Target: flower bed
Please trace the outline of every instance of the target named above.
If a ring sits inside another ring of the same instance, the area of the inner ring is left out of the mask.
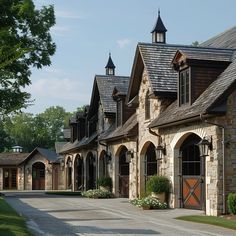
[[[92,198],[110,198],[112,197],[112,193],[109,191],[108,190],[94,189],[95,190],[90,190],[82,192],[81,194],[83,197]]]
[[[147,197],[145,197],[140,199],[136,199],[130,200],[130,203],[136,206],[140,207],[144,209],[167,209],[168,207],[166,203],[162,203],[157,199],[153,197],[149,196]]]

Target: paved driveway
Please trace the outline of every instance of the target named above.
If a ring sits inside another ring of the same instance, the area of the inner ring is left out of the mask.
[[[215,235],[236,236],[236,231],[229,230],[218,227],[208,225],[186,222],[173,219],[174,217],[182,215],[203,214],[202,212],[191,210],[178,209],[164,210],[143,210],[129,204],[127,199],[88,199],[76,197],[53,197],[41,194],[42,195],[15,195],[6,197],[7,202],[11,205],[21,214],[27,217],[29,227],[34,231],[35,235],[66,235],[70,236],[77,235],[126,235],[141,235],[186,236],[200,236],[206,235],[211,236]]]

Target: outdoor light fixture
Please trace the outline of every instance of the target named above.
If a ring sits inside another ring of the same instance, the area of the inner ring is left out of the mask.
[[[110,152],[109,154],[106,150],[104,157],[105,155],[105,160],[108,162],[110,162],[112,158]]]
[[[161,160],[163,157],[163,155],[166,155],[166,149],[164,144],[164,146],[160,145],[159,145],[155,147],[157,148],[155,150],[156,154],[156,160]]]
[[[70,158],[67,163],[69,168],[73,167],[72,166],[72,162]]]
[[[29,166],[26,170],[26,172],[29,176],[30,172],[30,170]]]
[[[65,166],[65,164],[63,158],[60,160],[60,169],[63,170]]]
[[[131,162],[131,158],[132,160],[134,156],[134,151],[132,150],[127,150],[126,153],[126,162],[129,163]]]
[[[203,139],[197,144],[199,147],[200,152],[200,156],[208,156],[209,150],[211,151],[212,149],[212,137],[208,138],[207,137],[203,137]]]

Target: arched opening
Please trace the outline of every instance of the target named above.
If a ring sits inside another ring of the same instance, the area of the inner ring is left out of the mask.
[[[96,159],[92,152],[89,152],[86,159],[86,171],[87,169],[86,174],[87,172],[86,177],[86,186],[87,190],[90,189],[95,189],[96,187]]]
[[[84,188],[84,170],[83,159],[79,156],[81,155],[77,155],[75,159],[74,165],[75,175],[75,190],[83,190]]]
[[[130,163],[126,162],[126,156],[127,148],[124,146],[123,145],[119,153],[119,191],[120,197],[129,197],[129,164]]]
[[[37,162],[32,165],[32,190],[45,190],[45,164],[41,162]]]
[[[67,160],[66,164],[67,170],[67,182],[66,180],[67,184],[67,189],[72,189],[72,160],[70,156]]]
[[[200,137],[192,133],[185,139],[180,147],[180,160],[179,164],[180,176],[180,186],[181,192],[180,200],[181,198],[180,206],[184,208],[197,209],[204,209],[205,205],[205,167],[205,163],[204,158],[200,157],[199,147],[197,145],[201,139]]]
[[[100,155],[99,160],[99,177],[107,177],[108,175],[108,167],[107,163],[108,165],[106,158],[106,152],[103,150]]]
[[[153,143],[149,143],[145,154],[144,167],[145,185],[145,193],[146,191],[146,184],[148,180],[151,176],[156,175],[158,172],[157,160],[156,156],[155,147]]]

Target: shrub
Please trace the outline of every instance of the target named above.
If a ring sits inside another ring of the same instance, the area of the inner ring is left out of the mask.
[[[168,178],[164,176],[160,176],[154,175],[147,181],[147,192],[150,193],[152,192],[157,193],[168,193],[170,189],[170,183]]]
[[[130,200],[130,203],[136,206],[141,207],[149,207],[149,209],[165,209],[167,208],[167,204],[166,203],[162,203],[157,199],[150,196],[146,197],[140,199],[136,199]]]
[[[230,193],[228,196],[227,202],[228,208],[230,213],[235,215],[236,213],[236,193]]]
[[[98,186],[107,187],[111,188],[112,186],[112,179],[109,177],[102,177],[98,179],[97,182]]]
[[[82,192],[81,194],[83,197],[92,198],[96,198],[94,199],[101,198],[110,198],[112,197],[112,193],[110,191],[106,190],[94,189],[95,190],[90,190]]]

